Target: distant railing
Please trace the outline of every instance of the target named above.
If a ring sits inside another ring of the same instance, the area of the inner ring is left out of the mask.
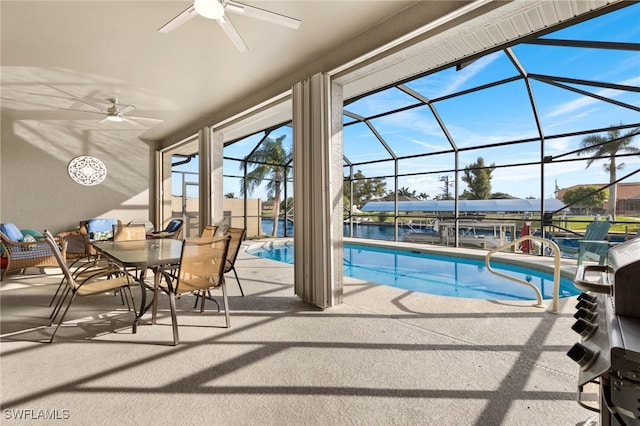
[[[503,274],[495,270],[491,267],[490,262],[492,255],[496,253],[501,252],[510,247],[516,246],[524,241],[529,240],[540,242],[542,247],[546,244],[552,247],[554,256],[554,283],[552,305],[552,312],[557,313],[558,311],[559,288],[560,282],[560,249],[553,241],[529,235],[526,235],[492,250],[487,253],[485,257],[485,263],[489,272],[517,283],[531,288],[535,293],[537,298],[538,306],[543,306],[543,298],[539,289],[534,285],[530,283],[508,275]]]

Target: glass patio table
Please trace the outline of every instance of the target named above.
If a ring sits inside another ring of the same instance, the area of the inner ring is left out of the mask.
[[[180,260],[183,241],[174,239],[149,239],[142,241],[104,241],[94,242],[93,245],[100,254],[117,264],[126,269],[135,268],[140,272],[135,275],[141,290],[141,302],[140,309],[137,313],[132,326],[132,332],[136,333],[138,324],[140,319],[148,310],[153,305],[153,300],[147,306],[146,297],[146,292],[147,286],[145,283],[146,273],[147,269],[159,266],[178,264]],[[156,281],[158,277],[156,273]]]

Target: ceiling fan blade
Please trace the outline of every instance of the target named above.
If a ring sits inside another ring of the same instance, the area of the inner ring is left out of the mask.
[[[160,122],[164,122],[164,120],[162,119],[150,117],[138,116],[134,116],[128,115],[124,117],[126,118],[124,119],[142,120]]]
[[[248,47],[242,39],[240,35],[236,29],[228,19],[226,15],[216,20],[221,27],[234,44],[238,50],[242,53],[248,51]]]
[[[177,28],[197,15],[197,13],[194,8],[193,4],[161,27],[157,30],[158,32],[167,33]]]
[[[225,1],[225,11],[243,15],[284,26],[294,29],[298,29],[301,23],[300,20],[273,12],[247,5],[230,0]]]
[[[125,114],[130,111],[134,110],[136,107],[132,105],[120,105],[123,107],[119,108],[120,115],[121,114]]]
[[[123,122],[127,124],[134,125],[140,127],[151,127],[146,125],[145,125],[131,118],[134,118],[132,117],[123,117]],[[121,123],[117,123],[115,124],[119,124]]]
[[[104,108],[83,98],[79,98],[72,95],[65,96],[49,95],[44,95],[50,98],[54,98],[63,99],[77,103],[81,103],[87,105],[96,109],[101,113],[105,113],[107,111]],[[92,111],[85,111],[73,108],[58,108],[61,109],[66,109],[87,112],[94,112]],[[27,92],[27,94],[31,94],[35,95],[42,96],[42,94],[35,93],[31,92]],[[67,93],[62,91],[61,91],[63,93]]]
[[[79,112],[86,113],[103,115],[106,113],[102,111],[92,111],[79,109],[69,108],[58,108],[56,109],[62,110]]]

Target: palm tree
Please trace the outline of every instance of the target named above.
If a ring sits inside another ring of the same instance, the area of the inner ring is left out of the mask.
[[[416,192],[415,190],[411,190],[407,187],[401,187],[398,191],[398,195],[401,196],[405,197],[414,198],[416,197]]]
[[[610,129],[606,136],[596,135],[591,135],[583,139],[580,146],[584,149],[578,153],[578,156],[592,154],[592,158],[588,159],[586,168],[589,168],[594,161],[603,157],[607,158],[608,162],[603,165],[605,171],[609,172],[611,184],[617,180],[616,172],[624,167],[625,163],[616,164],[616,156],[622,153],[640,153],[640,149],[631,145],[633,137],[637,135],[639,129],[630,130],[625,134],[620,137],[620,129]],[[614,220],[616,216],[616,209],[617,195],[616,186],[615,184],[610,187],[609,208],[609,212]]]
[[[240,165],[241,170],[250,164],[255,164],[255,168],[247,173],[245,177],[241,179],[241,194],[245,196],[245,189],[250,194],[266,180],[268,181],[266,185],[267,195],[273,202],[273,225],[272,236],[276,236],[279,216],[280,204],[284,185],[286,184],[290,170],[290,163],[292,159],[292,149],[287,150],[283,145],[283,141],[287,135],[282,135],[276,139],[266,138]]]

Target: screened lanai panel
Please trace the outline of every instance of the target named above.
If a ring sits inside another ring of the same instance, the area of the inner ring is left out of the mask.
[[[224,192],[227,196],[241,197],[243,193],[242,180],[245,171],[243,163],[255,150],[259,150],[261,146],[261,142],[266,138],[273,140],[283,137],[282,142],[282,146],[286,152],[291,152],[292,146],[292,136],[291,127],[286,124],[266,131],[262,131],[225,145],[223,152],[223,172],[225,177]],[[247,196],[249,198],[259,198],[266,200],[269,196],[270,192],[268,186],[271,179],[271,174],[267,173],[261,182],[253,181],[253,187],[249,186]],[[251,161],[246,161],[247,169],[248,174],[261,164]],[[251,179],[247,179],[250,186],[252,184]]]
[[[231,144],[226,145],[223,149],[223,174],[225,177],[223,183],[223,190],[224,194],[232,194],[236,197],[241,197],[243,192],[243,188],[241,184],[241,177],[244,176],[244,169],[242,165],[242,161],[259,141],[259,137],[254,135],[243,139]]]
[[[477,161],[478,157],[484,158],[485,164],[489,165],[493,163],[498,166],[502,166],[512,164],[519,164],[535,162],[540,162],[541,158],[541,144],[539,140],[536,141],[482,148],[461,151],[459,157],[460,167],[463,168]]]
[[[225,198],[240,198],[242,193],[242,186],[240,177],[231,177],[227,175],[224,180],[223,185],[223,193]]]
[[[381,162],[370,163],[364,164],[359,164],[354,166],[354,173],[360,171],[365,176],[369,178],[385,177],[394,176],[395,168],[394,161],[383,161]],[[345,168],[344,176],[349,176],[349,169]]]
[[[603,142],[615,139],[621,136],[630,135],[638,132],[632,128],[611,130],[557,138],[550,138],[545,141],[545,157],[548,157],[548,161],[545,166],[550,167],[551,164],[556,164],[560,163],[567,164],[567,172],[569,172],[571,167],[575,169],[575,165],[569,166],[568,162],[577,160],[584,161],[594,156],[594,154],[584,150],[584,143],[585,139],[593,137],[600,138]],[[628,167],[640,167],[640,156],[624,149],[620,149],[616,154],[616,163],[625,163]],[[638,147],[637,141],[638,135],[630,139],[632,140],[631,147]],[[607,161],[603,159],[594,159],[594,165],[603,164]],[[584,165],[579,167],[578,170],[584,169]],[[590,172],[585,171],[585,174]]]
[[[436,103],[435,106],[453,139],[454,143],[460,148],[490,144],[538,137],[538,133],[529,99],[524,82],[519,80],[451,98]]]
[[[580,131],[585,131],[609,127],[613,125],[639,123],[640,119],[640,113],[632,109],[590,96],[533,80],[532,84],[541,121],[546,137]],[[633,103],[637,105],[640,100],[640,94],[630,92],[626,93],[609,89],[598,89],[590,88],[590,92],[595,93],[600,96]]]
[[[610,112],[624,116],[622,123],[634,123],[640,121],[640,89],[638,86],[640,83],[640,54],[639,52],[637,62],[639,75],[621,82],[613,83],[623,88],[600,88],[591,86],[576,84],[565,84],[567,86],[583,92],[592,98],[596,98],[601,97],[609,100],[608,105],[614,109]]]
[[[638,77],[638,51],[596,48],[523,44],[514,47],[513,50],[517,57],[528,73],[555,76],[594,81],[601,81],[624,84],[624,82]]]
[[[435,152],[450,151],[452,147],[429,107],[427,105],[398,112],[371,120],[371,124],[376,128],[396,156],[402,157]]]
[[[503,51],[499,51],[482,57],[472,62],[462,62],[462,68],[450,67],[444,70],[414,80],[406,83],[405,85],[428,99],[432,100],[438,98],[505,79],[517,76],[518,72]]]
[[[350,103],[345,103],[344,110],[366,118],[397,109],[403,108],[418,103],[416,99],[394,87],[382,91],[374,93]]]
[[[358,121],[358,119],[351,117],[347,115],[343,115],[343,126],[345,126],[349,124],[354,123]]]
[[[407,188],[409,193],[414,197],[420,199],[433,199],[444,194],[444,185],[440,178],[445,174],[415,174],[417,175],[404,176],[398,177],[398,188]],[[450,186],[449,193],[452,197],[453,191],[453,187]],[[450,182],[453,182],[452,177]]]
[[[399,174],[432,173],[445,173],[455,169],[455,156],[453,152],[431,155],[420,157],[407,158],[398,160],[398,166]]]
[[[237,198],[242,197],[243,192],[242,179],[244,172],[241,161],[234,159],[225,158],[223,160],[223,174],[224,178],[223,183],[223,193],[228,197],[232,195]],[[250,197],[252,194],[246,194]]]
[[[284,136],[283,142],[283,146],[290,150],[293,145],[293,130],[291,125],[283,125],[269,132],[268,137],[272,139],[276,139]]]
[[[630,128],[610,129],[603,131],[586,134],[547,140],[545,143],[545,156],[551,157],[551,163],[557,163],[572,160],[587,160],[595,156],[595,154],[584,149],[586,139],[595,138],[603,142],[610,141],[620,141],[622,137],[630,141],[628,145],[630,149],[625,148],[624,146],[616,148],[613,144],[609,143],[602,148],[610,151],[605,156],[609,157],[611,152],[615,152],[617,165],[624,163],[625,167],[634,168],[640,168],[640,157],[637,153],[633,152],[633,148],[639,149],[637,141],[639,129],[631,126]],[[608,164],[609,159],[603,158],[594,159],[594,165],[603,164]]]
[[[553,191],[557,184],[557,189],[562,189],[570,187],[578,183],[582,185],[605,184],[609,183],[609,174],[604,168],[605,161],[596,161],[587,168],[587,159],[583,160],[566,162],[561,161],[545,165],[545,179],[546,195]],[[621,177],[627,172],[633,170],[624,166],[624,170],[618,171],[618,176]],[[579,182],[575,182],[574,175],[580,173],[581,177]]]
[[[260,132],[246,137],[230,144],[225,144],[223,151],[223,157],[229,157],[239,159],[244,159],[256,146],[264,136],[264,133]]]
[[[611,152],[615,152],[616,179],[626,178],[626,182],[640,182],[640,156],[633,149],[638,149],[637,136],[631,136],[638,133],[637,128],[627,128],[625,129],[615,129],[583,135],[563,138],[557,140],[547,141],[547,155],[552,156],[552,161],[545,164],[545,179],[553,178],[554,184],[557,184],[560,189],[572,186],[578,183],[583,184],[604,184],[610,182],[609,168],[611,159]],[[595,153],[583,150],[587,138],[595,138],[600,141],[625,140],[630,141],[627,149],[624,145],[616,148],[614,143],[608,143],[602,147],[610,152],[596,158]],[[576,183],[575,177],[577,173],[581,179]],[[549,181],[545,180],[545,185],[550,185]],[[594,161],[588,166],[590,158]]]
[[[540,164],[534,165],[519,165],[507,167],[498,167],[493,170],[491,182],[491,194],[501,193],[520,198],[542,198],[540,194],[541,190],[541,178],[542,174]],[[554,195],[549,189],[554,189],[547,187],[545,191],[547,197]],[[512,188],[517,187],[518,192],[514,193]],[[462,188],[466,187],[466,183],[462,183]]]
[[[343,128],[343,155],[346,156],[351,163],[358,163],[379,160],[383,160],[392,158],[390,154],[385,148],[380,141],[372,131],[366,124],[360,122]]]

